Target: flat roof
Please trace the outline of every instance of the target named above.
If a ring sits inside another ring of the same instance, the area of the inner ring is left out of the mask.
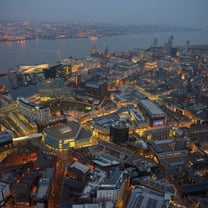
[[[105,149],[107,149],[120,153],[127,155],[130,157],[132,153],[132,151],[128,149],[121,147],[113,143],[102,140],[99,140],[98,143],[98,145],[101,145],[105,147]]]
[[[105,185],[116,185],[118,181],[119,180],[121,175],[123,172],[124,171],[120,170],[115,169],[110,175],[110,177],[105,178],[103,182],[101,184],[101,188],[102,186],[105,187]]]
[[[120,163],[121,162],[114,160],[106,158],[108,157],[101,156],[97,159],[92,161],[94,162],[94,163],[104,167],[106,167],[114,165],[119,165]]]
[[[90,168],[87,166],[81,163],[76,161],[77,162],[75,162],[69,167],[73,167],[81,171],[85,174],[89,171]]]
[[[36,198],[39,199],[46,200],[48,197],[50,186],[50,180],[47,178],[41,178],[40,180],[41,182],[39,184],[37,193]],[[45,180],[45,181],[42,180],[46,179]]]
[[[86,185],[86,183],[81,181],[75,180],[69,177],[65,177],[64,182],[64,186],[67,186],[69,190],[70,189],[72,188],[70,187],[74,187],[76,190],[76,188],[80,189],[84,189],[84,188]]]
[[[151,141],[149,143],[157,153],[162,153],[162,152],[166,153],[169,152],[173,152],[183,150],[187,150],[187,145],[186,145],[188,140],[187,139],[182,137],[181,139],[180,137],[178,138],[161,140],[157,140]]]
[[[90,83],[86,83],[86,87],[95,88],[99,89],[98,88],[101,86],[96,82],[88,82]]]
[[[155,115],[166,115],[156,104],[149,100],[140,100],[140,102],[145,109],[148,113],[154,116]]]
[[[147,134],[151,134],[152,132],[152,134],[161,132],[170,131],[172,128],[168,126],[166,127],[165,127],[154,129],[146,130],[145,133]]]
[[[96,203],[92,203],[90,204],[74,204],[73,203],[72,208],[100,208],[100,204]]]
[[[126,207],[129,208],[140,208],[144,207],[153,208],[159,208],[163,207],[165,200],[165,194],[149,189],[140,186],[136,186],[134,190],[132,192],[130,198]]]

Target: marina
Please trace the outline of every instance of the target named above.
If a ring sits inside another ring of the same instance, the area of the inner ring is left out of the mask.
[[[39,80],[38,79],[36,75],[34,74],[30,75],[32,74],[24,74],[18,73],[8,77],[9,80],[11,84],[11,87],[14,89],[16,89],[20,87],[25,87],[29,85],[36,84],[37,84]]]

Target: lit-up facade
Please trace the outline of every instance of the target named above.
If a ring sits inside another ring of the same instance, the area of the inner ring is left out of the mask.
[[[156,127],[154,128],[166,126],[167,122],[167,115],[153,102],[149,100],[140,100],[138,104],[141,110],[145,113],[148,118],[148,122],[150,127]]]
[[[122,107],[118,110],[117,111],[113,109],[113,110],[109,111],[104,115],[99,115],[91,121],[91,127],[94,131],[93,130],[93,135],[100,138],[105,140],[109,140],[113,141],[117,140],[117,142],[123,142],[128,139],[128,134],[130,135],[135,133],[135,132],[141,135],[141,134],[148,126],[148,122],[138,110],[131,104],[128,105],[124,107]],[[122,126],[125,126],[125,128],[112,128],[114,127],[122,123]],[[122,138],[118,138],[122,136]]]
[[[45,121],[49,120],[51,116],[50,111],[50,109],[51,108],[40,105],[35,104],[30,102],[24,98],[22,97],[18,97],[17,100],[18,107],[18,111],[25,116],[28,120],[33,121]]]
[[[157,62],[146,62],[145,65],[145,69],[156,69],[158,66]]]
[[[43,130],[43,135],[42,139],[44,143],[48,146],[53,149],[60,150],[66,150],[71,147],[75,148],[79,148],[85,146],[87,146],[91,144],[91,139],[92,133],[87,130],[81,126],[78,122],[72,121],[70,121],[64,124],[54,126]]]
[[[24,73],[29,73],[38,72],[42,72],[44,68],[45,69],[49,67],[49,64],[40,64],[38,65],[21,65],[18,67],[18,71]]]

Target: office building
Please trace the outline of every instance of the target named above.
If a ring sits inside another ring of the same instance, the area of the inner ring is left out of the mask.
[[[118,122],[110,127],[110,141],[117,143],[123,143],[127,141],[128,140],[129,132],[129,128],[124,122],[123,124],[120,120],[120,122]]]
[[[168,39],[168,41],[165,45],[166,52],[169,56],[171,54],[171,50],[173,45],[173,35],[171,35]]]
[[[122,170],[118,170],[116,169],[108,175],[100,185],[100,186],[97,190],[97,199],[109,201],[118,201],[122,199],[124,191],[125,182],[123,172]]]

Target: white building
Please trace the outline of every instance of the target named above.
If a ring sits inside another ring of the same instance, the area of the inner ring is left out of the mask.
[[[114,170],[108,177],[104,179],[104,180],[100,185],[100,186],[97,191],[97,198],[106,201],[104,200],[113,201],[117,201],[122,199],[124,190],[125,182],[123,174],[123,171],[119,170]]]

